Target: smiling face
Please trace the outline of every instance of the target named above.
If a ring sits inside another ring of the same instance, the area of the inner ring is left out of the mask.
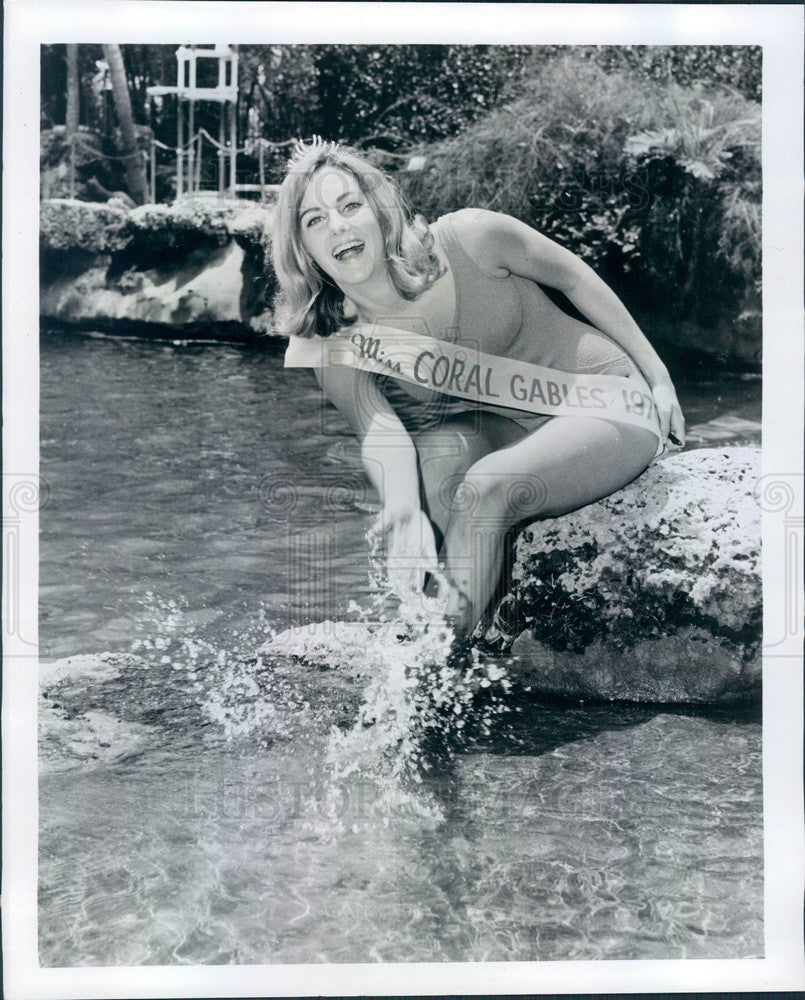
[[[343,290],[366,281],[382,270],[384,255],[384,239],[379,222],[358,181],[350,172],[328,165],[318,170],[309,181],[299,207],[299,222],[302,247],[317,265]]]

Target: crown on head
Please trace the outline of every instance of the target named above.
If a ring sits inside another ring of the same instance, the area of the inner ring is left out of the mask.
[[[320,135],[314,134],[309,144],[300,139],[295,142],[288,167],[289,170],[295,169],[307,162],[309,158],[322,153],[334,153],[338,151],[340,145],[336,142],[324,140]]]

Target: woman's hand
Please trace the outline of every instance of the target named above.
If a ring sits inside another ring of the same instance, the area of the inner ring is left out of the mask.
[[[385,505],[370,530],[370,537],[379,540],[385,549],[389,582],[393,590],[397,592],[422,590],[425,573],[434,570],[437,565],[436,545],[432,527],[428,518],[419,507],[391,503]]]
[[[658,414],[663,443],[669,439],[674,446],[681,447],[685,445],[685,420],[672,383],[669,378],[657,382],[652,388],[652,393]]]

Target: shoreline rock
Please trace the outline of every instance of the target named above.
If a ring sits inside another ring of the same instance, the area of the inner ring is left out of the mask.
[[[40,778],[55,775],[80,768],[84,770],[116,764],[135,757],[153,744],[153,730],[150,726],[120,718],[108,711],[91,707],[77,713],[63,704],[66,695],[78,690],[83,692],[88,684],[101,684],[115,681],[133,660],[128,654],[79,654],[49,663],[40,663],[39,674],[38,734],[38,761]]]
[[[541,693],[596,699],[714,704],[759,698],[761,683],[762,588],[760,572],[760,509],[753,493],[759,474],[759,448],[705,449],[667,456],[620,492],[566,516],[532,524],[520,534],[511,590],[484,640],[495,649],[509,649],[516,660],[512,672],[520,682]]]
[[[273,210],[269,205],[226,202],[184,202],[172,206],[148,205],[130,210],[114,200],[99,204],[54,198],[40,205],[40,315],[44,325],[146,336],[195,339],[217,339],[251,342],[272,333],[269,304],[274,291],[273,274],[267,263]]]

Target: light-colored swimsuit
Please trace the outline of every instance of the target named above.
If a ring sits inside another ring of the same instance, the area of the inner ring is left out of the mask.
[[[482,269],[465,251],[454,229],[452,215],[444,215],[432,226],[453,275],[456,298],[455,324],[463,341],[482,343],[498,337],[516,345],[519,337],[523,348],[516,358],[566,372],[608,374],[641,378],[639,371],[629,356],[606,335],[560,311],[536,283],[518,275],[494,276]],[[434,400],[423,402],[412,398],[409,389],[390,377],[377,377],[382,390],[410,432],[432,428],[448,417],[479,409],[504,415],[529,431],[537,429],[552,417],[442,396]],[[453,340],[441,331],[433,335]]]

